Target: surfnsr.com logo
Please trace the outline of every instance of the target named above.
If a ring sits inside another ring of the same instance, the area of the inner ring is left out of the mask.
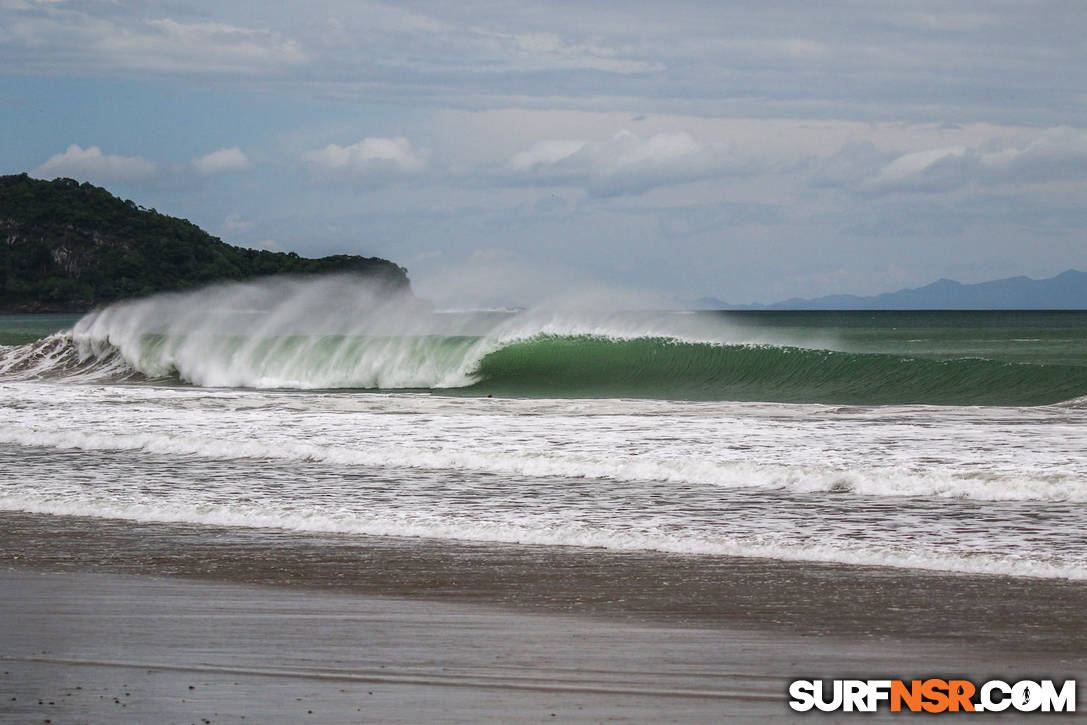
[[[1067,680],[1059,685],[1051,680],[1023,680],[1012,683],[993,679],[978,685],[966,680],[947,680],[931,678],[923,680],[869,680],[849,679],[827,680],[795,680],[789,685],[790,706],[794,711],[803,712],[811,711],[874,712],[885,706],[892,712],[917,712],[934,713],[957,712],[1000,712],[1008,710],[1023,712],[1074,712],[1076,708],[1076,680]]]

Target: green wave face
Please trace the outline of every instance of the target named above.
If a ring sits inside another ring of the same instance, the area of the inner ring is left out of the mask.
[[[895,313],[746,315],[528,311],[512,314],[434,313],[369,302],[345,311],[303,284],[297,289],[244,288],[202,298],[156,298],[112,307],[82,318],[71,331],[26,344],[17,344],[45,322],[36,318],[9,321],[14,345],[0,346],[0,378],[71,378],[80,380],[176,382],[208,387],[299,389],[432,390],[446,394],[568,398],[604,397],[843,404],[1046,405],[1087,397],[1087,313]]]
[[[1087,367],[1008,362],[967,358],[941,360],[872,353],[856,353],[763,345],[726,345],[680,342],[659,338],[616,340],[587,336],[543,336],[499,348],[483,357],[473,375],[480,381],[465,390],[474,394],[537,397],[621,397],[690,400],[723,400],[840,404],[1031,405],[1051,404],[1087,395]]]

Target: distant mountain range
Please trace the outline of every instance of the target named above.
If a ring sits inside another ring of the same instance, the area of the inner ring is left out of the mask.
[[[954,280],[942,279],[920,288],[904,289],[874,296],[832,295],[811,299],[795,298],[767,305],[735,305],[713,298],[704,298],[693,301],[692,306],[699,309],[743,310],[909,310],[932,309],[962,310],[1003,309],[1068,309],[1087,310],[1087,273],[1076,270],[1068,270],[1051,278],[1038,280],[1021,276],[975,284],[964,284]]]

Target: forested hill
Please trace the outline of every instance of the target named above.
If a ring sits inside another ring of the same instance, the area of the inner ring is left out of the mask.
[[[0,312],[80,312],[110,301],[162,291],[183,289],[223,280],[242,280],[260,276],[286,274],[356,273],[377,279],[395,288],[405,288],[409,284],[405,269],[385,259],[345,255],[308,259],[295,254],[248,249],[227,244],[186,220],[167,216],[114,196],[105,189],[70,179],[40,180],[21,175],[0,176]]]

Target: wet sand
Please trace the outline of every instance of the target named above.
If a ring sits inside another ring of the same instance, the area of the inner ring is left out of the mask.
[[[900,570],[730,559],[323,536],[7,514],[0,516],[0,722],[679,722],[808,720],[787,709],[786,684],[794,678],[966,676],[970,679],[1083,678],[1087,671],[1087,587],[1078,582],[942,575]]]

